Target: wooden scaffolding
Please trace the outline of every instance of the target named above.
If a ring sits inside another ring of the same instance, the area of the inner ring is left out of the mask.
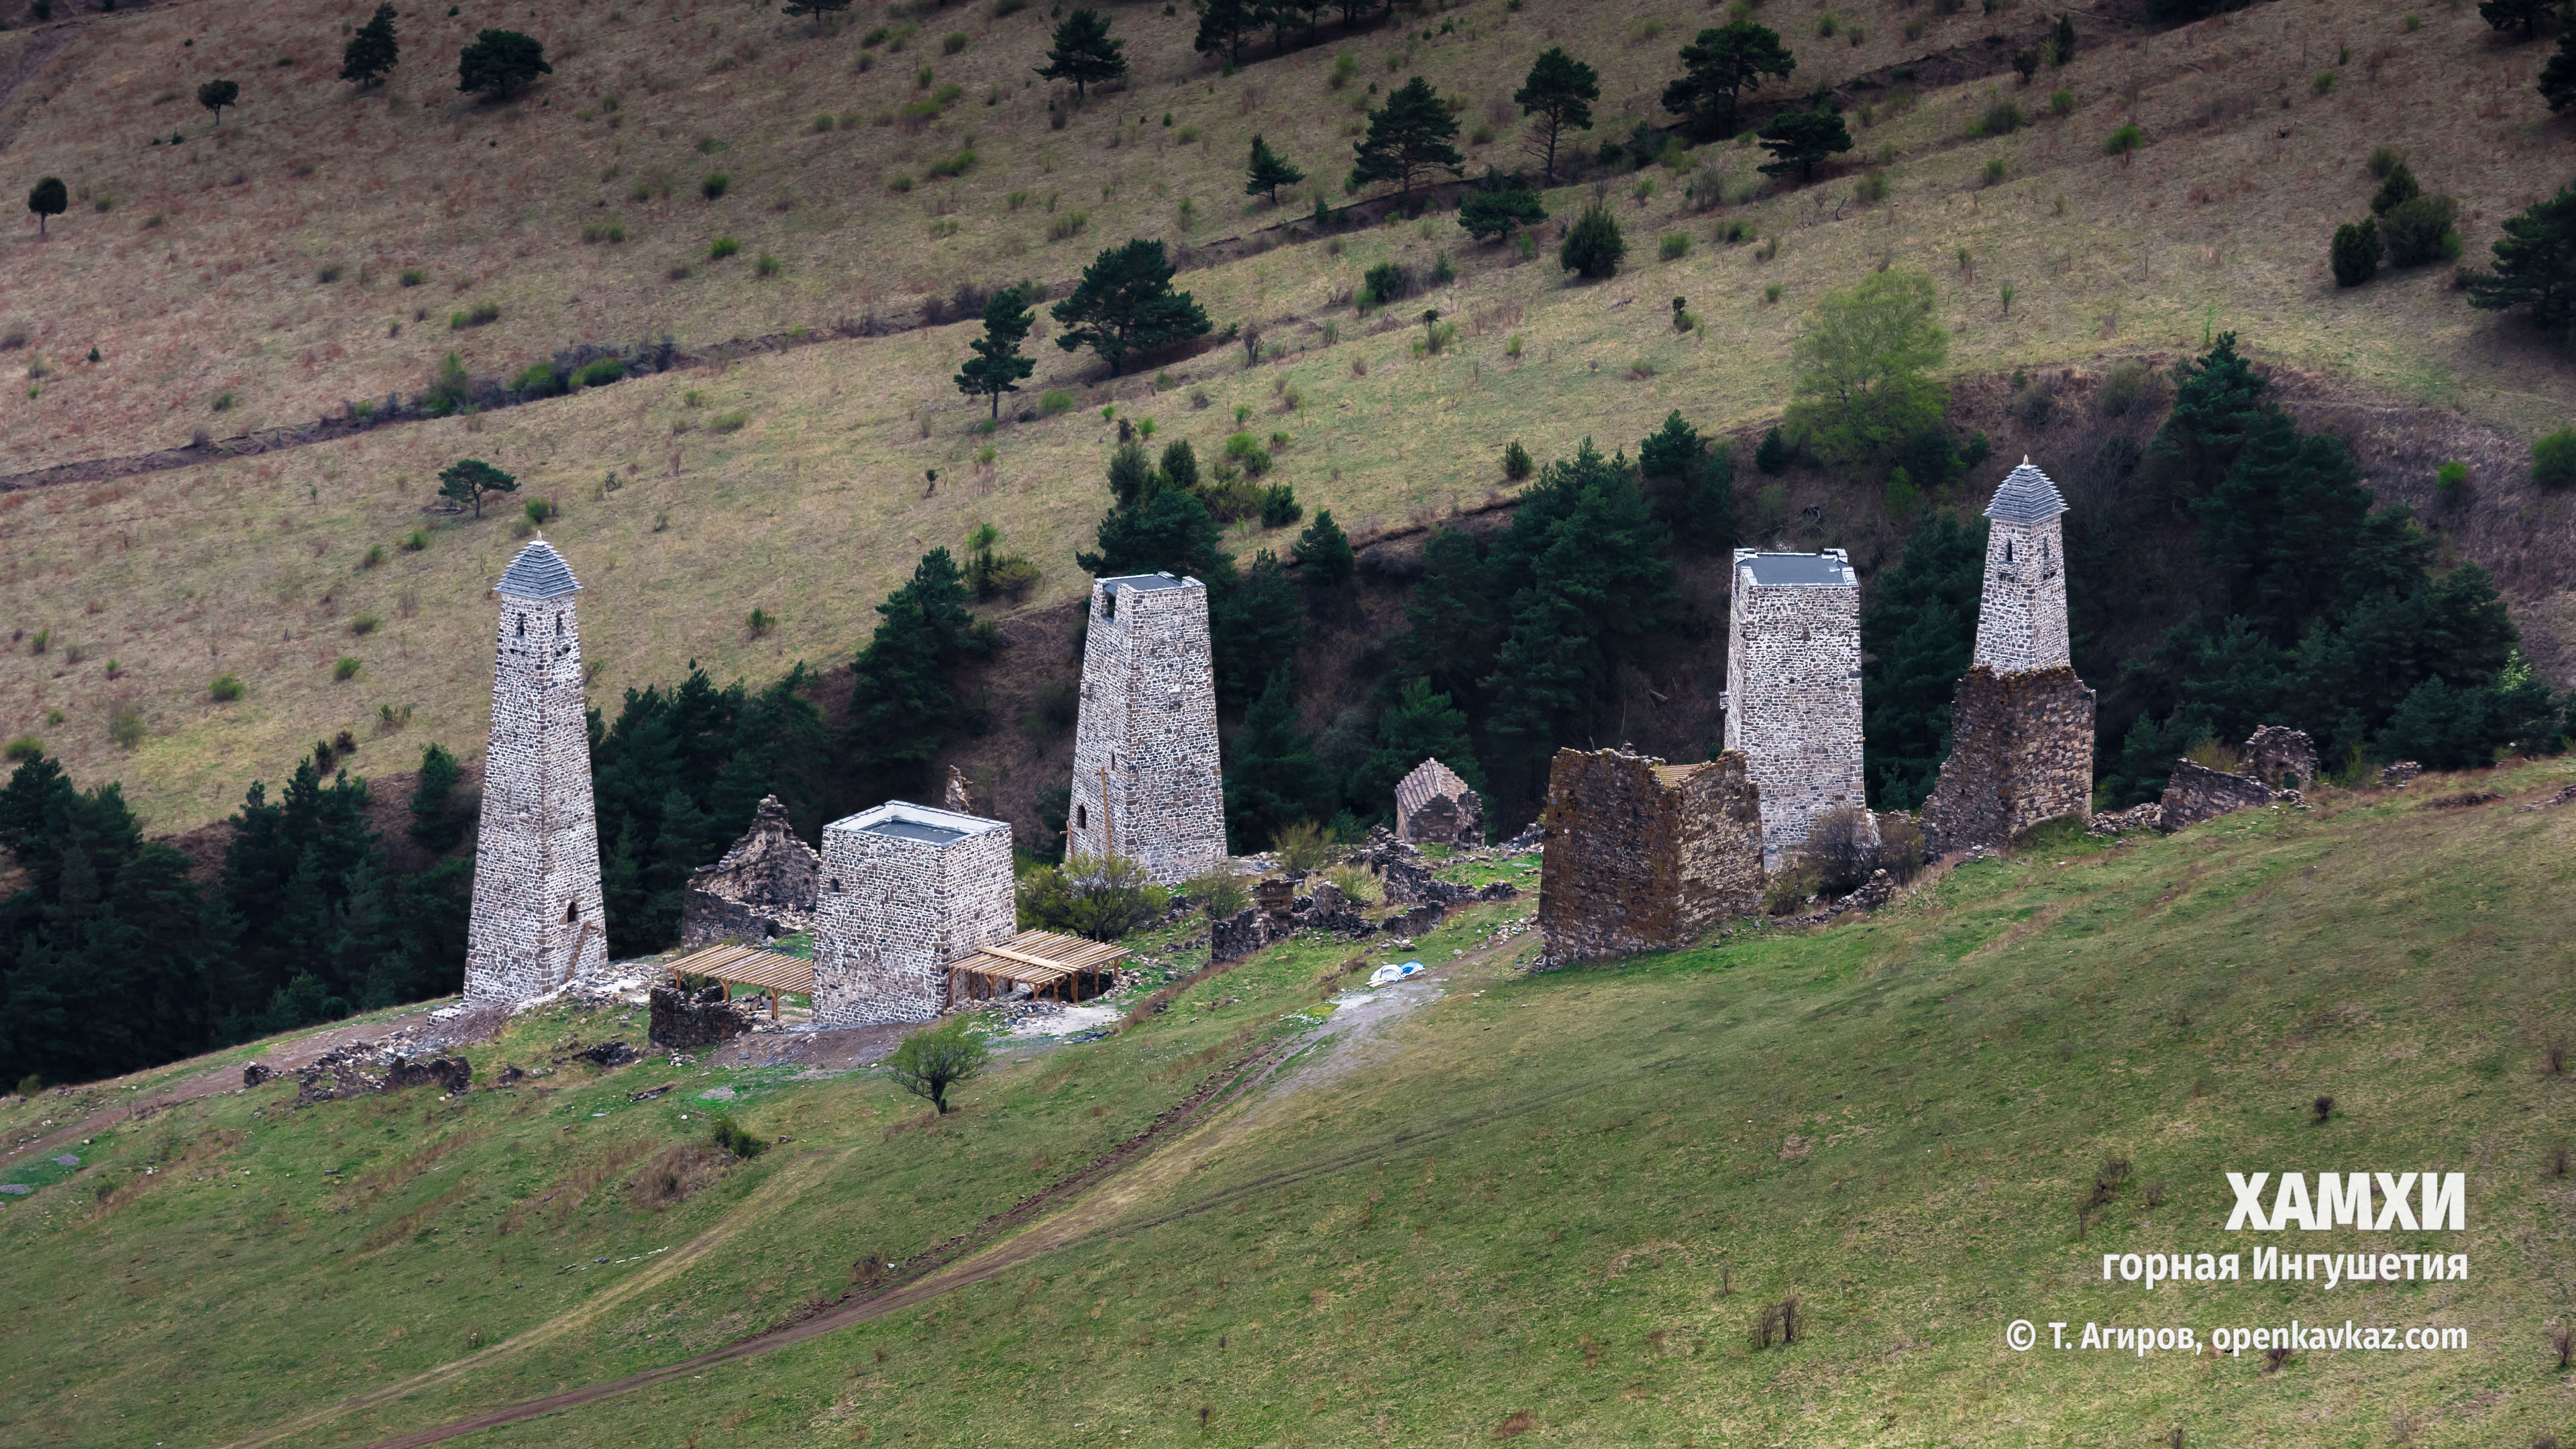
[[[705,948],[671,963],[667,968],[677,978],[692,976],[713,979],[723,984],[727,1001],[735,984],[765,990],[769,999],[771,1020],[778,1020],[778,1001],[786,994],[801,994],[811,998],[815,986],[811,960],[745,946],[729,945]]]
[[[1002,996],[1014,985],[1027,985],[1035,997],[1073,1003],[1100,995],[1115,986],[1117,966],[1131,954],[1126,948],[1040,931],[1023,931],[1004,944],[987,947],[948,965],[951,1003]]]

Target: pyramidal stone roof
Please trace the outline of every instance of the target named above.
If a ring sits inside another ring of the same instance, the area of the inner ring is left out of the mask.
[[[563,557],[546,541],[539,539],[528,544],[510,563],[498,583],[498,592],[519,597],[540,600],[557,598],[577,591],[581,588]]]
[[[2007,475],[1984,514],[1988,519],[2015,524],[2037,524],[2069,511],[2067,505],[2050,478],[2030,463],[2026,454],[2022,463]]]

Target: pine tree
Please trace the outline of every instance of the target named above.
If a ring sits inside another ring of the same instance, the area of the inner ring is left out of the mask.
[[[1228,65],[1240,65],[1243,37],[1258,24],[1256,9],[1246,0],[1194,0],[1199,22],[1193,48],[1202,53],[1224,52]]]
[[[944,547],[923,555],[910,580],[876,608],[882,618],[855,662],[850,710],[844,737],[851,761],[861,776],[860,798],[884,799],[921,786],[924,770],[960,718],[952,671],[961,660],[987,648],[976,636],[961,573]]]
[[[2331,268],[2338,287],[2348,288],[2363,285],[2375,276],[2382,246],[2376,218],[2365,217],[2358,223],[2340,224],[2333,235],[2330,251]]]
[[[434,742],[424,747],[416,785],[408,803],[412,821],[406,833],[427,850],[442,854],[454,847],[462,837],[465,825],[454,808],[453,793],[460,776],[459,765],[452,754]]]
[[[1950,745],[1952,695],[1970,662],[1981,599],[1987,526],[1982,517],[1966,525],[1949,510],[1932,510],[1917,523],[1898,565],[1879,574],[1862,617],[1865,775],[1872,807],[1884,810],[1916,810],[1929,795]]]
[[[1851,150],[1853,144],[1841,115],[1829,109],[1791,110],[1778,115],[1758,133],[1760,144],[1776,158],[1756,168],[1764,174],[1779,177],[1796,170],[1802,181],[1812,181],[1816,165],[1830,156]]]
[[[368,22],[356,30],[344,47],[344,62],[340,78],[368,87],[378,82],[396,66],[400,54],[394,23],[397,13],[392,4],[379,4]]]
[[[2524,41],[2536,38],[2538,27],[2556,11],[2556,0],[2479,0],[2478,13],[2494,30],[2501,31],[2520,27]]]
[[[476,40],[459,54],[459,92],[503,98],[533,82],[540,74],[551,74],[553,69],[544,57],[542,43],[524,33],[492,29],[479,30]]]
[[[1245,190],[1246,195],[1267,195],[1273,206],[1277,205],[1277,191],[1281,185],[1293,185],[1305,178],[1305,173],[1278,156],[1267,144],[1263,136],[1257,133],[1252,140]]]
[[[2421,188],[2408,163],[2401,160],[2395,164],[2374,195],[2370,205],[2374,216],[2384,216],[2401,204],[2419,195]]]
[[[1134,239],[1125,246],[1102,251],[1087,268],[1072,294],[1050,310],[1063,329],[1055,340],[1067,352],[1091,346],[1117,375],[1131,350],[1148,350],[1209,332],[1210,321],[1189,293],[1172,289],[1173,269],[1159,240]]]
[[[1322,509],[1300,535],[1292,550],[1292,557],[1301,567],[1305,581],[1310,587],[1329,588],[1347,581],[1355,571],[1355,556],[1346,532],[1334,521],[1330,509]]]
[[[1547,215],[1538,196],[1526,188],[1515,185],[1492,185],[1489,177],[1489,184],[1474,191],[1462,200],[1458,213],[1459,225],[1474,239],[1499,241],[1518,228],[1535,226],[1545,221]]]
[[[1586,208],[1567,231],[1560,245],[1559,261],[1562,270],[1574,272],[1589,280],[1614,276],[1624,254],[1624,240],[1614,218],[1606,207],[1597,203]]]
[[[1512,96],[1512,102],[1535,121],[1526,150],[1543,160],[1543,184],[1553,186],[1553,163],[1563,134],[1588,130],[1594,122],[1590,104],[1600,96],[1599,77],[1592,67],[1573,59],[1562,47],[1551,47],[1538,56],[1520,89]]]
[[[1476,687],[1490,672],[1492,655],[1501,638],[1487,570],[1473,538],[1462,530],[1443,525],[1424,543],[1422,576],[1408,592],[1404,607],[1409,629],[1394,641],[1394,652],[1409,671],[1427,677],[1435,690],[1473,712],[1480,698]]]
[[[1686,73],[1668,85],[1662,95],[1663,108],[1681,117],[1700,140],[1721,139],[1734,135],[1739,93],[1748,86],[1758,86],[1765,77],[1787,79],[1795,70],[1794,55],[1780,43],[1778,33],[1744,19],[1721,28],[1705,29],[1679,52]]]
[[[2465,274],[2469,304],[2485,311],[2528,306],[2532,319],[2546,334],[2576,349],[2576,190],[2564,186],[2553,196],[2502,222],[2503,237],[2493,245],[2493,270]]]
[[[1221,532],[1202,501],[1188,493],[1150,487],[1132,504],[1115,506],[1104,516],[1095,534],[1097,550],[1078,553],[1075,561],[1087,574],[1110,576],[1166,571],[1207,580],[1212,574],[1232,568],[1221,549]]]
[[[2223,477],[2242,447],[2246,432],[2270,405],[2263,399],[2269,383],[2236,349],[2237,333],[2220,333],[2210,351],[2199,359],[2173,365],[2174,401],[2167,418],[2146,451],[2148,460],[2180,476],[2187,496],[2210,487]]]
[[[1446,169],[1454,176],[1463,172],[1463,158],[1453,145],[1459,129],[1455,118],[1425,79],[1417,76],[1389,96],[1385,106],[1369,112],[1367,135],[1354,143],[1355,163],[1347,184],[1350,190],[1378,181],[1397,182],[1399,196],[1408,196],[1415,183],[1436,169]]]
[[[1371,750],[1349,781],[1348,794],[1358,807],[1373,814],[1391,811],[1395,784],[1426,758],[1438,758],[1480,792],[1485,788],[1483,770],[1476,757],[1467,717],[1447,695],[1434,690],[1429,679],[1417,674],[1403,681],[1378,717]]]
[[[1296,584],[1288,578],[1280,560],[1268,550],[1260,550],[1238,579],[1229,568],[1211,584],[1211,631],[1216,698],[1221,708],[1230,710],[1246,706],[1273,676],[1284,670],[1293,675],[1297,652],[1304,640],[1303,613]]]
[[[2536,89],[2547,102],[2552,112],[2557,112],[2576,102],[2576,27],[2569,27],[2562,32],[2554,52],[2543,67],[2537,79]]]
[[[216,126],[220,126],[221,111],[237,104],[240,89],[238,83],[228,79],[214,79],[201,84],[196,93],[199,104],[214,113]]]
[[[1223,791],[1228,834],[1235,853],[1248,853],[1266,848],[1282,826],[1318,818],[1330,806],[1323,774],[1314,757],[1312,739],[1298,728],[1289,670],[1283,666],[1272,674],[1225,752]]]
[[[47,234],[47,220],[50,216],[62,214],[68,208],[68,193],[64,183],[57,177],[48,176],[41,179],[31,190],[28,201],[29,211],[39,217],[41,238]]]
[[[1018,391],[1019,381],[1033,374],[1035,363],[1017,350],[1035,323],[1033,311],[1024,304],[1020,290],[1006,286],[989,299],[983,313],[984,335],[968,343],[975,354],[953,379],[958,389],[967,396],[985,395],[990,398],[993,418],[998,419],[998,401],[1003,394]]]
[[[476,518],[480,519],[484,498],[488,493],[516,491],[517,483],[515,477],[478,459],[467,458],[451,465],[439,473],[441,496],[472,508]]]
[[[1073,79],[1077,84],[1077,99],[1087,98],[1087,84],[1123,79],[1128,69],[1122,54],[1123,42],[1109,37],[1110,22],[1098,12],[1088,8],[1078,8],[1070,12],[1054,29],[1047,66],[1037,68],[1036,73],[1046,79]]]
[[[822,19],[825,15],[835,15],[848,11],[853,0],[787,0],[781,7],[782,12],[792,17],[812,16],[815,20],[811,32],[818,37],[821,33]]]

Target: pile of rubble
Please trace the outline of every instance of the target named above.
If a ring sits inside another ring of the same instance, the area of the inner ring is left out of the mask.
[[[409,1033],[397,1033],[381,1041],[353,1043],[334,1048],[313,1062],[282,1072],[255,1061],[244,1068],[243,1082],[245,1090],[289,1074],[298,1081],[296,1102],[299,1106],[424,1086],[438,1086],[446,1095],[459,1095],[471,1089],[473,1069],[462,1056],[410,1055]]]
[[[1414,940],[1439,926],[1451,908],[1474,902],[1516,898],[1520,888],[1500,881],[1480,888],[1436,879],[1422,852],[1381,827],[1372,830],[1367,844],[1344,857],[1344,864],[1366,867],[1378,873],[1384,906],[1402,908],[1379,920],[1370,920],[1350,897],[1331,881],[1308,872],[1294,871],[1265,878],[1255,885],[1255,903],[1229,919],[1215,922],[1210,933],[1210,960],[1236,960],[1304,930],[1323,931],[1355,940],[1379,933]],[[1483,851],[1460,853],[1467,859],[1490,858]]]

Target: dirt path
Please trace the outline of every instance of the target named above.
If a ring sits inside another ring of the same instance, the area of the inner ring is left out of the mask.
[[[1189,1179],[1305,1090],[1337,1079],[1375,1057],[1389,1025],[1445,994],[1444,977],[1459,966],[1483,964],[1513,942],[1494,942],[1394,987],[1377,989],[1320,1025],[1227,1066],[1137,1137],[979,1228],[924,1251],[899,1270],[903,1281],[846,1298],[813,1316],[681,1361],[379,1441],[373,1449],[411,1449],[598,1401],[769,1352],[930,1302],[1048,1253],[1203,1211],[1244,1195],[1339,1171],[1389,1148],[1386,1143],[1259,1179],[1148,1220],[1136,1209],[1172,1197]],[[525,1346],[556,1337],[594,1316],[597,1305],[586,1306],[478,1354],[401,1383],[374,1390],[236,1442],[232,1449],[250,1449],[444,1382]],[[1331,1055],[1282,1072],[1328,1037],[1335,1041]],[[1431,1131],[1445,1134],[1479,1124],[1481,1118],[1443,1122]],[[725,1231],[718,1227],[683,1251],[693,1253]],[[1400,1133],[1396,1146],[1410,1145],[1430,1132]],[[682,1257],[676,1253],[661,1266],[668,1272]]]

